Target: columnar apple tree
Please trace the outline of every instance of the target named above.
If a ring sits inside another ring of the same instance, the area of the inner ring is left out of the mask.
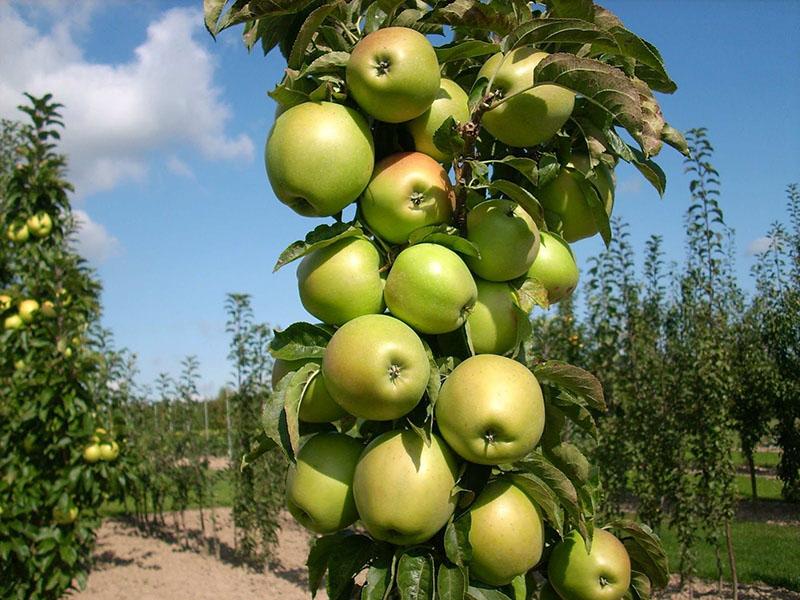
[[[590,433],[606,407],[601,386],[593,375],[567,363],[538,360],[535,346],[526,354],[531,311],[570,297],[579,279],[570,244],[598,234],[610,242],[609,218],[614,204],[614,167],[620,159],[633,164],[662,193],[665,175],[652,159],[666,142],[685,152],[684,138],[665,122],[653,93],[675,91],[657,49],[625,28],[619,18],[588,0],[550,0],[540,7],[521,1],[280,1],[276,2],[205,0],[206,26],[213,35],[241,23],[248,49],[260,44],[266,55],[276,46],[287,63],[284,77],[269,94],[277,102],[276,119],[266,143],[266,171],[276,198],[302,217],[330,218],[280,254],[276,269],[298,259],[299,299],[317,322],[293,324],[273,337],[276,391],[263,409],[263,432],[247,461],[277,446],[291,463],[286,488],[288,509],[301,524],[318,534],[307,561],[312,596],[326,578],[330,598],[645,598],[667,582],[667,561],[656,535],[631,521],[595,521],[596,478],[583,454],[561,438],[568,421]]]

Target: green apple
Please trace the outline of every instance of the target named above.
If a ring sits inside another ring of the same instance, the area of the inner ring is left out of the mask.
[[[29,323],[33,320],[35,314],[40,308],[39,304],[36,300],[30,299],[22,300],[18,305],[18,312],[20,317],[24,322]]]
[[[99,446],[100,455],[100,459],[104,461],[114,461],[117,457],[119,453],[119,447],[117,443],[113,440],[109,443],[101,443]]]
[[[539,600],[563,600],[558,594],[550,583],[546,582],[542,588],[539,593]]]
[[[53,224],[50,215],[44,211],[40,211],[28,218],[26,224],[30,232],[35,236],[39,238],[43,238],[49,235],[52,229]]]
[[[27,241],[30,234],[28,227],[23,221],[16,221],[9,225],[7,231],[7,237],[10,241],[20,243]]]
[[[14,314],[9,316],[4,319],[4,330],[14,330],[22,328],[24,326],[24,322],[18,314]]]
[[[328,102],[306,102],[288,109],[277,118],[267,141],[265,159],[268,177],[277,198],[300,215],[320,217],[335,215],[358,198],[368,183],[374,167],[374,148],[372,136],[366,121],[355,109]]]
[[[507,585],[517,576],[525,573],[536,565],[542,557],[544,546],[544,524],[539,509],[527,495],[508,478],[502,478],[489,483],[480,493],[469,511],[470,515],[469,542],[472,548],[472,558],[469,565],[471,575],[492,586]]]
[[[78,513],[78,508],[73,506],[68,508],[66,512],[54,507],[52,512],[54,521],[60,525],[67,525],[73,523],[77,519]]]
[[[476,278],[478,294],[476,303],[467,320],[473,348],[476,354],[504,354],[514,349],[517,340],[518,318],[518,310],[515,304],[512,288],[505,282],[492,282]]]
[[[324,377],[320,371],[312,380],[303,395],[299,411],[299,417],[301,421],[316,423],[332,422],[346,416],[346,412],[333,399],[328,392],[324,382]],[[273,390],[282,378],[290,372],[296,371],[309,362],[321,363],[321,360],[310,359],[289,360],[276,359],[273,365],[272,374],[272,384]]]
[[[15,370],[20,371],[25,369],[26,368],[26,364],[24,360],[21,359],[14,362],[14,366]]]
[[[407,126],[413,138],[416,150],[426,154],[438,161],[448,161],[452,159],[452,155],[447,154],[438,149],[433,140],[434,135],[448,117],[452,116],[458,124],[467,122],[470,118],[469,102],[468,95],[458,84],[451,80],[442,78],[440,82],[440,88],[431,106],[423,114],[409,122]]]
[[[631,565],[629,556],[623,544],[612,534],[602,529],[595,529],[592,538],[591,553],[587,553],[584,540],[576,530],[571,531],[553,550],[548,565],[548,580],[562,598],[573,600],[619,600],[624,596],[630,586],[631,574]]]
[[[535,279],[545,287],[547,291],[549,304],[554,304],[571,295],[577,286],[579,275],[578,266],[570,246],[560,237],[554,234],[542,231],[540,235],[540,245],[538,253],[528,272],[528,277]]]
[[[436,334],[451,332],[464,324],[477,299],[477,288],[471,273],[462,259],[453,251],[440,245],[429,243],[420,243],[403,250],[397,257],[389,273],[384,293],[385,301],[391,313],[421,333]]]
[[[540,238],[538,228],[530,215],[519,205],[513,201],[500,199],[484,201],[468,212],[467,219],[467,238],[477,246],[480,252],[480,258],[467,256],[467,263],[473,272],[484,279],[491,281],[507,281],[518,278],[526,273],[534,261],[540,245]]]
[[[364,451],[356,467],[353,483],[355,501],[361,521],[373,538],[401,546],[420,544],[430,539],[445,525],[455,510],[458,496],[453,491],[458,475],[457,461],[445,444],[433,433],[429,447],[415,431],[389,431],[374,439]]]
[[[490,354],[484,354],[471,357],[459,364],[447,378],[441,388],[435,407],[435,417],[442,435],[451,448],[463,458],[474,463],[490,465],[515,462],[532,451],[541,438],[545,421],[544,403],[541,388],[535,376],[522,364],[509,358]]]
[[[326,347],[322,367],[326,387],[334,400],[350,414],[361,418],[380,421],[397,419],[411,411],[420,401],[426,389],[430,374],[430,364],[425,348],[417,334],[403,322],[387,315],[365,315],[350,321],[337,330]]]
[[[383,260],[376,246],[366,238],[348,237],[313,251],[304,257],[297,270],[300,299],[307,311],[325,323],[340,325],[356,317],[367,314],[382,313],[385,309],[383,294],[385,279],[381,270]]]
[[[291,466],[287,474],[286,491],[288,509],[299,523],[314,532],[323,534],[332,533],[349,526],[359,518],[353,495],[353,480],[356,467],[363,448],[359,441],[342,433],[327,432],[318,434],[309,439],[298,452],[296,464]]]
[[[12,299],[10,295],[4,294],[0,294],[0,312],[7,310],[12,307]]]
[[[383,240],[396,244],[406,244],[411,233],[421,227],[449,222],[452,213],[453,191],[448,175],[441,165],[428,155],[418,152],[409,152],[391,155],[380,161],[360,201],[362,214],[369,228]]]
[[[481,122],[486,130],[506,145],[516,147],[527,147],[548,141],[568,120],[573,110],[575,93],[553,84],[534,85],[534,69],[548,54],[528,46],[518,48],[505,55],[498,53],[485,62],[478,75],[492,80],[491,91],[496,91],[506,100],[484,114]]]
[[[430,107],[437,95],[440,83],[439,65],[433,47],[424,35],[412,29],[403,27],[387,27],[369,34],[357,43],[351,54],[346,67],[346,81],[349,92],[363,110],[377,119],[389,123],[400,123],[418,117]]]
[[[95,463],[101,460],[101,449],[99,443],[94,443],[84,448],[83,455],[85,461],[89,463]]]

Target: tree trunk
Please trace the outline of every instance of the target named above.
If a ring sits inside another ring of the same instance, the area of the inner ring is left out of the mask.
[[[733,546],[732,535],[731,521],[729,518],[726,522],[726,532],[727,550],[731,573],[733,596],[733,600],[738,600],[738,577],[737,573],[735,555]]]
[[[754,460],[754,455],[753,450],[751,447],[746,453],[748,465],[750,476],[752,501],[756,502],[758,498],[757,493],[757,481]]]

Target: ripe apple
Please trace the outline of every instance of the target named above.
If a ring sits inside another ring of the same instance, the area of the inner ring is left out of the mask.
[[[27,241],[30,233],[27,225],[22,221],[16,221],[9,225],[7,231],[7,237],[10,241],[20,243]]]
[[[568,120],[573,110],[575,93],[553,84],[534,85],[534,69],[548,54],[528,46],[518,48],[505,55],[498,53],[488,59],[479,72],[478,76],[493,79],[491,89],[500,93],[502,98],[511,98],[485,113],[482,120],[485,129],[504,144],[515,147],[525,147],[542,143],[550,139]]]
[[[340,325],[354,318],[365,314],[382,313],[385,309],[383,294],[385,279],[381,270],[383,260],[373,242],[363,238],[347,237],[325,247],[315,250],[304,257],[297,270],[300,299],[307,311],[325,323]]]
[[[433,47],[424,35],[412,29],[403,27],[387,27],[369,34],[357,43],[351,54],[346,67],[346,81],[349,92],[364,111],[379,120],[390,123],[398,123],[417,118],[429,108],[437,95],[440,83],[439,65]]]
[[[277,198],[300,215],[321,217],[335,215],[358,198],[368,183],[374,166],[374,147],[371,133],[365,119],[355,109],[328,102],[306,102],[290,108],[277,118],[267,141],[265,159],[268,177]]]
[[[630,558],[623,544],[612,534],[602,529],[595,529],[593,535],[591,553],[587,553],[585,543],[579,532],[573,529],[553,550],[548,565],[548,580],[561,597],[573,600],[618,600],[624,596],[630,586],[631,572]]]
[[[48,318],[54,318],[56,315],[55,306],[52,301],[47,300],[43,302],[40,308],[42,315]]]
[[[52,511],[54,521],[60,525],[67,525],[73,523],[77,519],[78,513],[78,507],[73,506],[68,508],[66,512],[61,510],[58,507],[54,507]]]
[[[299,410],[299,417],[301,421],[316,423],[332,422],[341,418],[347,414],[332,398],[326,388],[323,375],[320,373],[314,377],[303,395]],[[321,360],[305,359],[289,361],[280,359],[276,359],[273,365],[272,374],[272,385],[274,389],[282,378],[290,372],[296,371],[309,362],[321,363]]]
[[[102,443],[99,445],[100,455],[101,460],[106,461],[114,461],[117,457],[119,453],[119,446],[114,440],[109,443]]]
[[[465,322],[477,299],[477,288],[471,273],[462,259],[453,251],[440,245],[429,243],[420,243],[403,250],[397,257],[389,273],[384,293],[386,303],[391,313],[422,333],[439,334],[455,330]]]
[[[403,322],[387,315],[365,315],[350,321],[337,330],[326,347],[322,367],[326,387],[334,400],[350,414],[361,418],[380,421],[397,419],[412,410],[422,398],[430,376],[430,364],[425,348],[416,333]]]
[[[53,224],[50,215],[44,211],[40,211],[28,218],[26,223],[29,230],[33,235],[39,238],[43,238],[49,235],[52,229]]]
[[[4,294],[0,294],[0,312],[7,310],[12,306],[12,299],[10,295]]]
[[[453,199],[452,187],[447,173],[437,161],[422,152],[408,152],[391,155],[380,161],[360,201],[362,214],[369,228],[382,239],[395,244],[407,243],[410,233],[421,227],[448,222],[451,218]]]
[[[542,231],[540,235],[540,248],[535,260],[528,271],[528,276],[538,281],[546,288],[549,303],[554,304],[571,295],[576,288],[579,277],[579,272],[576,260],[569,245],[560,237],[554,234]]]
[[[24,326],[24,322],[18,314],[14,314],[9,316],[4,319],[4,330],[14,330],[19,329]]]
[[[39,303],[35,300],[31,299],[27,299],[20,302],[18,306],[18,312],[20,317],[24,322],[29,323],[33,320],[35,314],[39,309]]]
[[[332,533],[350,525],[358,519],[358,514],[353,496],[353,479],[355,469],[363,448],[359,441],[342,433],[327,432],[318,434],[309,439],[298,452],[296,464],[291,466],[288,472],[286,485],[287,505],[290,512],[301,525],[317,533]]]
[[[544,403],[541,388],[535,376],[522,364],[509,358],[490,354],[484,354],[471,357],[459,364],[447,378],[441,388],[435,407],[435,417],[442,435],[451,448],[463,458],[474,463],[491,465],[514,462],[522,458],[532,450],[540,440],[545,420]]]
[[[476,303],[467,320],[474,351],[478,354],[505,354],[513,349],[517,341],[518,313],[511,288],[506,282],[492,282],[476,278],[478,294]]]
[[[416,150],[426,154],[438,161],[449,161],[453,157],[438,149],[433,140],[434,135],[448,117],[452,116],[460,125],[470,119],[469,100],[467,94],[458,84],[451,80],[442,78],[440,82],[440,87],[432,104],[423,114],[409,122],[407,126],[413,138]]]
[[[356,467],[353,483],[354,497],[362,523],[375,539],[402,546],[423,543],[429,539],[446,524],[456,507],[457,494],[452,493],[459,473],[457,461],[445,444],[434,433],[428,447],[416,432],[395,430],[385,433],[374,439],[364,451]]]
[[[507,281],[520,277],[526,273],[535,259],[540,243],[539,231],[531,216],[519,205],[512,200],[485,200],[468,212],[467,219],[467,238],[477,246],[480,252],[480,258],[467,257],[467,263],[473,272],[484,279],[491,281]]]
[[[527,495],[508,478],[501,478],[490,483],[483,489],[470,509],[471,522],[469,532],[469,540],[472,547],[472,559],[469,565],[471,575],[492,586],[508,585],[516,576],[523,574],[535,566],[541,558],[544,547],[544,525],[539,509]]]
[[[101,449],[99,443],[93,443],[85,448],[83,452],[83,456],[85,461],[89,463],[94,463],[98,462],[101,458]]]

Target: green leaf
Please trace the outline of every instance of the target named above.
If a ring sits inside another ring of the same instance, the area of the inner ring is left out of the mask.
[[[397,560],[396,555],[391,546],[387,544],[379,544],[376,549],[370,562],[365,584],[361,592],[361,600],[383,600],[388,597],[390,591],[393,585]]]
[[[512,30],[527,19],[531,19],[531,13],[525,2],[514,0],[495,1],[486,3],[479,0],[454,0],[446,5],[432,11],[424,18],[427,22],[454,26],[474,28],[479,30],[492,31],[502,35]]]
[[[464,600],[468,584],[468,578],[464,569],[456,566],[452,566],[445,563],[441,563],[438,568],[436,586],[437,584],[437,596],[438,600]]]
[[[606,45],[616,46],[615,41],[612,35],[593,24],[585,20],[573,18],[539,18],[528,22],[518,27],[505,38],[502,43],[503,53],[523,45],[563,44],[567,43],[584,44],[602,42]]]
[[[604,47],[605,50],[619,56],[636,60],[637,66],[635,72],[638,77],[643,80],[654,90],[665,93],[672,93],[677,90],[677,86],[669,77],[666,71],[662,57],[654,46],[621,26],[614,26],[609,31],[614,39],[614,47]]]
[[[344,68],[349,60],[350,53],[342,51],[337,51],[324,54],[313,61],[301,71],[298,77],[303,77],[314,74],[317,74],[340,70]]]
[[[389,15],[394,12],[397,7],[403,4],[404,0],[378,0],[369,6],[365,14],[364,25],[364,33],[368,34],[375,31],[385,24]]]
[[[458,235],[458,229],[450,225],[443,224],[422,227],[412,232],[409,236],[409,244],[412,245],[423,243],[433,243],[441,245],[463,255],[476,257],[480,257],[480,253],[477,246],[472,242]]]
[[[581,399],[585,400],[592,409],[602,412],[606,412],[606,406],[602,386],[597,378],[587,371],[561,361],[550,360],[540,364],[534,367],[533,372],[541,383],[564,389]]]
[[[266,433],[262,431],[251,445],[249,451],[243,455],[240,464],[240,470],[244,470],[251,465],[262,456],[273,449],[280,446],[270,438]]]
[[[326,3],[312,11],[303,23],[294,41],[291,51],[287,60],[288,68],[297,69],[301,67],[306,57],[306,50],[308,46],[324,21],[332,11],[340,5],[340,1],[337,0]]]
[[[623,519],[610,523],[609,527],[615,529],[626,548],[630,557],[633,569],[645,574],[656,588],[664,588],[669,582],[669,569],[668,560],[659,537],[648,527],[630,520]]]
[[[529,191],[517,184],[506,180],[495,180],[490,183],[489,188],[490,190],[501,193],[521,206],[532,218],[538,227],[542,228],[544,224],[544,212],[537,198]]]
[[[471,39],[458,41],[435,48],[438,61],[440,65],[450,62],[492,54],[494,54],[500,51],[500,45],[482,40]]]
[[[300,12],[315,0],[271,0],[267,2],[260,0],[254,0],[248,1],[236,0],[224,16],[222,16],[223,8],[227,1],[214,0],[204,1],[205,23],[209,32],[214,36],[225,29],[241,23],[250,22],[257,20],[267,24],[276,17],[283,15],[288,15]]]
[[[612,237],[610,222],[610,217],[606,211],[605,202],[599,191],[589,178],[582,180],[578,180],[579,187],[583,190],[583,194],[590,211],[593,220],[607,248],[610,245]]]
[[[274,332],[274,336],[270,346],[270,352],[273,358],[287,360],[310,359],[322,359],[328,342],[332,336],[330,329],[323,325],[319,325],[302,322],[291,324],[287,329]]]
[[[320,376],[320,368],[318,364],[312,362],[305,365],[291,375],[291,384],[286,388],[284,396],[284,412],[286,423],[287,431],[292,451],[292,457],[296,456],[300,445],[300,429],[299,412],[301,403],[306,391],[314,378]]]
[[[443,153],[449,156],[457,156],[463,153],[465,146],[465,142],[458,130],[456,121],[453,116],[449,116],[437,129],[434,133],[433,137],[433,141],[436,147]]]
[[[456,520],[451,519],[446,526],[444,534],[444,546],[446,555],[449,561],[459,567],[466,567],[472,559],[472,549],[468,536],[471,523],[470,513],[467,512]]]
[[[548,291],[541,282],[534,278],[527,277],[520,281],[515,283],[514,288],[516,300],[518,306],[524,314],[526,320],[535,306],[539,306],[544,309],[549,308],[549,304]]]
[[[551,488],[564,508],[576,522],[581,519],[582,513],[577,490],[569,478],[543,455],[533,452],[514,466],[525,472],[535,475]]]
[[[551,447],[543,448],[543,454],[560,470],[579,488],[588,482],[590,473],[590,466],[588,461],[578,447],[568,442],[562,442],[559,444]]]
[[[354,578],[359,573],[370,563],[374,542],[368,537],[361,535],[350,535],[343,538],[328,556],[328,572],[327,591],[329,600],[345,600],[349,598],[354,586]]]
[[[514,169],[524,176],[535,187],[539,187],[538,164],[534,159],[530,158],[511,156],[507,156],[502,159],[496,160],[488,160],[484,162],[490,164],[495,163],[507,165]]]
[[[546,0],[544,3],[548,6],[549,12],[553,17],[568,18],[574,18],[586,21],[594,21],[594,4],[592,0]]]
[[[497,589],[481,586],[483,585],[470,585],[467,591],[466,597],[470,600],[512,600],[508,595]]]
[[[424,548],[417,547],[405,550],[398,561],[397,574],[397,587],[400,593],[401,600],[433,600],[435,595],[434,578],[434,561],[430,551]]]
[[[319,366],[313,363],[308,363],[290,376],[284,377],[266,400],[262,412],[262,426],[267,436],[282,449],[287,457],[293,461],[299,445],[299,426],[296,418],[302,396],[309,382],[310,375],[318,370]],[[287,406],[292,414],[292,421],[290,424]]]
[[[585,401],[562,389],[556,394],[551,396],[550,401],[554,405],[558,407],[560,411],[582,430],[594,438],[598,439],[598,432],[596,422]]]
[[[337,222],[333,224],[323,224],[318,226],[306,235],[305,239],[296,241],[289,245],[281,254],[273,270],[273,273],[289,263],[315,250],[326,247],[342,239],[349,237],[364,237],[363,231],[349,223]]]
[[[661,138],[668,144],[677,150],[686,157],[690,156],[688,145],[686,139],[680,131],[665,123],[661,133]]]
[[[558,498],[553,490],[542,479],[531,473],[512,474],[512,479],[515,485],[524,491],[540,508],[548,521],[559,534],[563,536],[564,528],[563,519]]]
[[[631,587],[640,600],[650,600],[652,593],[652,588],[650,580],[646,575],[633,569],[631,576]]]

